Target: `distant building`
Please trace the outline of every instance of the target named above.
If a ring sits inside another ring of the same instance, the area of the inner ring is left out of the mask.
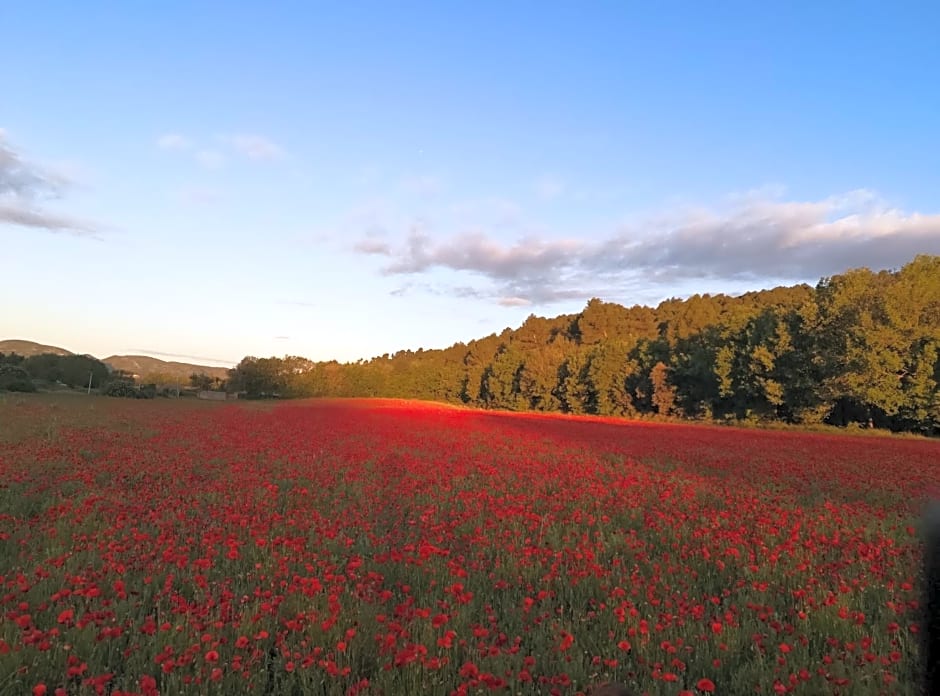
[[[231,394],[224,391],[206,390],[197,392],[197,398],[201,399],[221,401],[234,400],[238,400],[238,394],[232,393]]]

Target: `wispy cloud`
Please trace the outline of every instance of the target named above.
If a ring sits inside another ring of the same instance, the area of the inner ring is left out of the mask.
[[[354,246],[354,250],[360,253],[378,255],[384,255],[388,256],[392,254],[392,250],[389,244],[383,240],[375,237],[368,237],[358,241]]]
[[[184,136],[177,133],[168,133],[161,136],[157,139],[157,145],[160,149],[167,150],[185,151],[191,149],[193,145],[191,141]]]
[[[358,252],[388,257],[382,273],[418,277],[439,268],[487,280],[492,291],[485,294],[501,305],[541,304],[599,296],[612,297],[628,290],[659,288],[694,279],[730,281],[811,281],[855,267],[898,267],[919,253],[940,254],[940,215],[905,211],[892,207],[871,191],[861,190],[814,201],[786,201],[765,189],[729,198],[723,205],[666,213],[640,223],[626,225],[599,238],[561,240],[527,236],[510,243],[479,231],[434,238],[422,230],[413,230],[397,244],[365,238],[355,247]]]
[[[282,159],[286,154],[283,148],[265,136],[253,134],[237,134],[223,139],[230,144],[235,151],[252,160],[273,160]]]
[[[194,159],[199,164],[208,169],[218,169],[228,161],[229,157],[260,161],[280,160],[286,157],[286,150],[266,136],[251,134],[219,135],[210,140],[199,140],[179,133],[171,132],[160,136],[156,141],[157,147],[162,150],[186,154]]]
[[[567,259],[581,250],[583,244],[576,240],[548,241],[531,238],[525,238],[511,245],[505,245],[479,232],[464,233],[442,242],[436,242],[420,229],[413,229],[402,249],[396,252],[386,252],[393,260],[384,270],[389,274],[407,274],[420,273],[435,267],[449,268],[453,270],[476,272],[495,279],[507,280],[530,274],[539,274],[565,264]]]
[[[419,294],[486,301],[505,307],[518,307],[552,303],[567,299],[579,299],[586,297],[600,296],[600,291],[596,289],[592,291],[544,288],[531,293],[530,298],[509,294],[514,291],[513,284],[498,285],[487,288],[440,282],[423,282],[407,281],[388,293],[394,297],[404,297]],[[515,289],[518,290],[522,287],[517,285]]]
[[[220,363],[228,365],[236,365],[235,361],[228,360],[211,357],[182,354],[169,353],[145,348],[129,348],[126,355],[120,357],[132,357],[133,355],[156,356],[189,361],[208,362]]]
[[[219,202],[223,197],[222,192],[218,189],[206,187],[194,186],[185,188],[179,191],[177,195],[178,199],[183,202],[191,205],[200,206],[210,205]]]
[[[900,266],[918,253],[940,253],[940,215],[905,211],[892,207],[871,191],[858,190],[816,201],[784,201],[757,195],[743,200],[727,209],[702,209],[663,218],[649,234],[637,226],[626,227],[584,258],[585,262],[592,267],[610,271],[625,267],[638,269],[646,274],[657,271],[669,277],[690,278],[704,277],[738,279],[769,277],[781,279],[808,280],[837,273],[851,267],[887,268]]]
[[[520,297],[502,297],[497,300],[499,305],[507,307],[515,307],[532,305],[532,303],[529,299]]]
[[[27,227],[39,228],[50,232],[67,233],[79,236],[97,236],[97,230],[90,224],[69,216],[61,216],[34,209],[29,206],[13,202],[15,203],[7,205],[0,203],[0,223],[5,223]]]
[[[8,145],[5,132],[0,129],[0,223],[40,229],[52,232],[65,233],[81,236],[94,236],[97,231],[94,225],[71,216],[49,211],[45,207],[49,201],[62,198],[71,184],[70,180],[62,174],[40,166],[25,159]]]

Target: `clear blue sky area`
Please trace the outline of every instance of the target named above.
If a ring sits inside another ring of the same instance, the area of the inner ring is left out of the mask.
[[[629,305],[700,292],[733,292],[817,279],[855,266],[898,267],[918,253],[940,253],[940,52],[938,3],[503,3],[190,3],[12,2],[0,8],[0,243],[4,252],[0,338],[28,338],[94,354],[145,353],[235,362],[247,354],[352,360],[407,348],[441,347],[518,325],[527,316],[577,312],[593,296]]]

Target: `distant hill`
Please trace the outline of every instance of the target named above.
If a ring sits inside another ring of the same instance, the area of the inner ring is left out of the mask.
[[[32,341],[11,339],[12,340],[0,340],[0,353],[14,353],[26,357],[43,354],[70,355],[74,353],[59,347],[40,344]]]
[[[121,370],[140,376],[142,381],[158,378],[154,381],[178,381],[187,384],[192,373],[204,373],[211,377],[223,379],[228,378],[228,368],[216,367],[171,361],[167,361],[147,356],[121,356],[115,355],[101,360],[115,370]],[[72,352],[60,347],[45,345],[31,341],[15,340],[0,340],[0,353],[14,353],[27,357],[43,354],[72,355]]]
[[[224,379],[228,378],[228,368],[197,365],[173,361],[165,361],[154,357],[136,355],[128,356],[120,356],[114,355],[102,360],[116,370],[120,370],[139,375],[144,379],[155,376],[165,377],[182,382],[188,383],[189,377],[194,373],[204,373],[210,377]]]

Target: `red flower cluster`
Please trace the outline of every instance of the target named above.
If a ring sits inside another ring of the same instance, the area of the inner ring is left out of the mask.
[[[497,414],[403,403],[372,401],[294,403],[267,409],[228,405],[170,408],[131,402],[118,426],[60,431],[60,438],[0,443],[0,671],[19,694],[327,693],[332,694],[475,693],[572,694],[604,682],[620,682],[637,694],[782,693],[916,693],[919,542],[916,531],[921,502],[940,483],[940,445],[929,442]]]

